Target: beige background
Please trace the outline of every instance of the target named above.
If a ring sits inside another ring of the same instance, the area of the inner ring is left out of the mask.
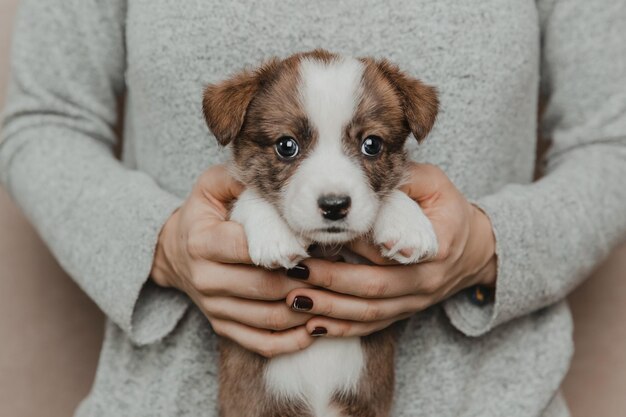
[[[10,201],[5,191],[0,188],[0,416],[27,417],[42,416],[57,417],[70,416],[77,404],[89,391],[95,370],[102,333],[102,315],[62,271],[20,212]],[[575,339],[576,353],[570,373],[564,384],[564,390],[574,417],[626,417],[626,303],[626,247],[623,247],[590,279],[570,297],[576,323]],[[0,0],[0,107],[3,102],[8,66],[9,37],[17,0]]]

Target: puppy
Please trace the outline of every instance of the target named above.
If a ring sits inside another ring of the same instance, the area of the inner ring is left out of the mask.
[[[404,145],[410,133],[419,141],[424,139],[434,124],[438,109],[437,90],[402,72],[387,60],[344,57],[322,49],[293,55],[283,60],[275,58],[253,71],[244,71],[221,83],[208,86],[204,92],[203,111],[209,128],[220,144],[232,146],[234,172],[247,188],[234,205],[230,217],[244,226],[252,262],[266,268],[291,268],[308,256],[308,245],[339,245],[367,235],[384,256],[403,264],[414,263],[437,254],[437,240],[431,224],[416,202],[397,189],[403,179],[407,161]],[[220,391],[220,416],[225,417],[384,417],[389,415],[392,403],[394,379],[394,355],[398,326],[392,327],[363,338],[322,338],[301,352],[265,359],[226,340],[221,340]]]

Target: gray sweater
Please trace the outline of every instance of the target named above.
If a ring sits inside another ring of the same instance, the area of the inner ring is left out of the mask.
[[[524,1],[392,0],[232,0],[24,0],[18,17],[13,50],[11,83],[0,148],[0,177],[63,266],[109,318],[94,388],[77,412],[77,416],[216,416],[216,337],[207,321],[183,293],[158,288],[148,281],[155,244],[160,227],[188,193],[196,177],[207,167],[226,158],[206,129],[200,109],[203,85],[223,79],[235,70],[268,57],[321,47],[345,54],[388,57],[410,73],[439,88],[442,108],[436,127],[424,146],[409,145],[412,158],[440,165],[463,192],[485,210],[493,224],[497,241],[498,279],[495,303],[479,307],[460,294],[412,317],[398,350],[395,416],[490,417],[568,416],[558,390],[572,354],[572,322],[564,298],[626,232],[626,38],[626,2],[615,0]],[[544,178],[533,183],[539,87],[550,98],[540,127],[553,141]],[[119,97],[127,93],[122,163],[114,158]]]

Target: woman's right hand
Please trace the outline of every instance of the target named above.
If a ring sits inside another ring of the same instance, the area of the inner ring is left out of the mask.
[[[290,291],[309,286],[301,281],[289,279],[284,273],[266,270],[252,265],[248,253],[246,237],[242,226],[227,219],[229,204],[243,191],[243,186],[232,177],[224,166],[215,166],[204,172],[197,181],[190,195],[180,208],[169,217],[160,234],[151,273],[152,280],[159,286],[176,288],[186,293],[206,316],[217,334],[229,338],[247,349],[268,357],[303,349],[311,344],[313,340],[303,325],[311,318],[310,314],[295,312],[283,302]]]

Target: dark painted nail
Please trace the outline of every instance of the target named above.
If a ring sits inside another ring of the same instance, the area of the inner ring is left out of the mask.
[[[294,267],[286,271],[287,276],[293,278],[298,279],[305,280],[309,278],[309,271],[308,267],[302,264],[299,264]]]
[[[313,307],[313,300],[308,297],[304,296],[296,296],[292,304],[292,309],[299,311],[310,311]]]
[[[311,332],[311,336],[323,336],[327,334],[327,329],[323,327],[315,327],[313,331]]]

